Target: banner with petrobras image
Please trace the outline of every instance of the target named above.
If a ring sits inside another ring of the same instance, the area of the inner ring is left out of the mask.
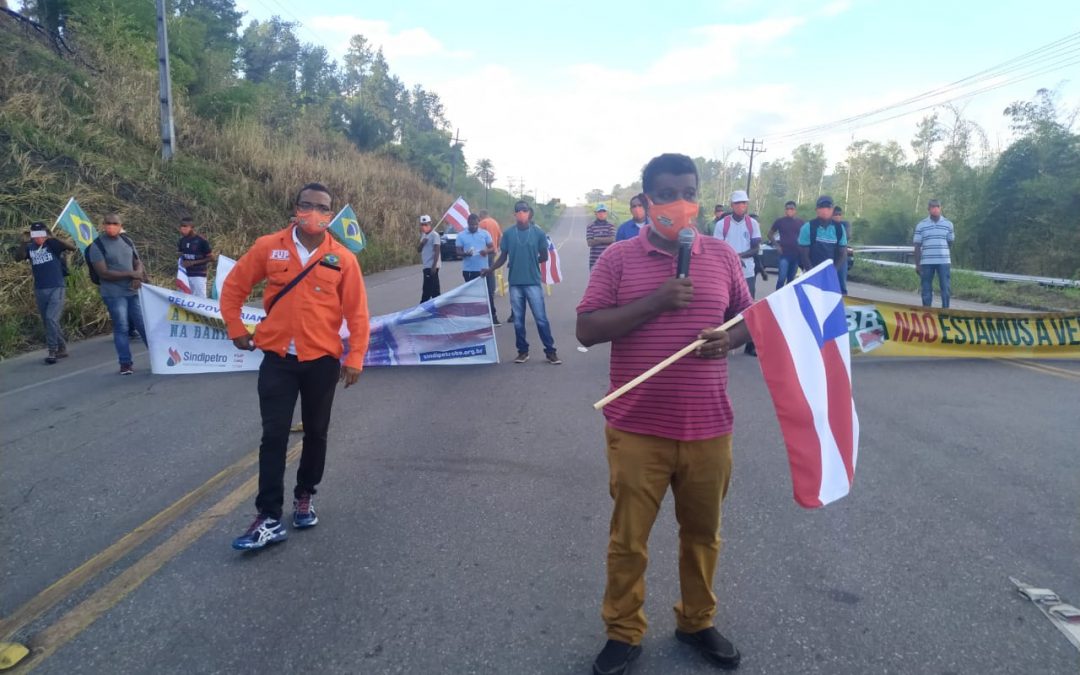
[[[883,356],[972,358],[1023,358],[1080,359],[1080,313],[985,312],[912,306],[847,297],[845,301],[847,322],[853,355],[868,354]]]
[[[488,298],[486,279],[481,277],[468,282],[424,303],[396,313],[372,318],[370,342],[365,359],[365,366],[411,365],[470,365],[499,363],[499,358]]]
[[[392,314],[372,318],[370,347],[365,357],[365,366],[413,365],[469,365],[498,363],[499,358],[489,306],[485,279],[478,279],[463,285],[421,305]],[[165,375],[258,370],[263,352],[237,350],[228,338],[217,300],[192,296],[175,290],[144,284],[139,291],[147,334],[152,373]],[[241,315],[251,332],[265,316],[264,309],[244,306]],[[347,329],[342,325],[342,335],[347,338]]]

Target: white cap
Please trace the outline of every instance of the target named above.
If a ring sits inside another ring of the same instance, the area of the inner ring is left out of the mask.
[[[730,201],[733,204],[739,202],[748,202],[749,200],[748,196],[746,192],[742,190],[736,190],[731,194]]]
[[[431,223],[431,218],[430,216],[425,214],[421,216],[419,220],[420,224],[427,224]]]

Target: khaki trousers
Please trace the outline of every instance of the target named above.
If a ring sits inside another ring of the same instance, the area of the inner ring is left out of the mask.
[[[607,450],[610,472],[610,492],[614,501],[607,558],[607,583],[603,603],[602,615],[609,638],[639,645],[647,627],[644,606],[648,537],[668,487],[672,488],[679,531],[679,571],[681,598],[674,606],[677,626],[681,631],[694,632],[713,626],[717,598],[711,589],[720,547],[721,503],[727,492],[732,466],[732,438],[731,434],[704,440],[687,442],[621,431],[608,426],[606,430]]]

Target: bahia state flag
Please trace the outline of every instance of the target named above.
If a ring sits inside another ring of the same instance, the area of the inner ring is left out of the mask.
[[[87,247],[92,244],[96,236],[94,225],[72,196],[59,216],[54,226],[58,225],[70,235],[80,250],[84,252]]]
[[[354,253],[359,253],[365,248],[366,238],[359,225],[357,217],[351,206],[347,204],[337,215],[329,227],[332,234],[344,245]]]
[[[175,282],[176,288],[186,294],[192,294],[190,279],[183,265],[183,257],[178,258],[178,264]]]
[[[468,218],[470,214],[470,208],[463,197],[459,197],[450,207],[443,216],[442,219],[452,226],[457,232],[461,232],[468,228]]]
[[[839,279],[832,261],[825,261],[791,283],[751,306],[742,314],[760,356],[759,363],[776,410],[789,458],[795,501],[805,508],[818,508],[847,495],[852,485],[858,452],[859,424],[853,400],[850,361],[850,341]]]
[[[547,261],[539,263],[542,280],[543,284],[550,285],[560,283],[562,279],[561,265],[559,259],[558,252],[550,237],[547,237],[548,253],[548,257]]]

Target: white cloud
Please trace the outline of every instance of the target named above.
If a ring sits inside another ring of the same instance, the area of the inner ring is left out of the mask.
[[[649,69],[647,77],[668,82],[703,82],[736,73],[743,57],[756,54],[773,43],[789,35],[805,21],[799,17],[784,17],[763,20],[747,24],[719,24],[699,27],[692,30],[682,43],[661,56]]]
[[[824,16],[835,16],[844,13],[851,9],[853,3],[849,0],[835,0],[822,8],[821,13]]]
[[[804,20],[789,16],[742,25],[711,25],[684,32],[678,45],[659,55],[643,72],[591,63],[574,64],[537,83],[505,67],[489,66],[427,84],[442,97],[448,115],[470,140],[465,149],[470,162],[487,156],[495,163],[498,187],[507,188],[507,178],[525,177],[527,190],[539,188],[542,197],[553,196],[575,202],[590,188],[608,189],[616,183],[628,184],[637,178],[645,161],[662,152],[674,151],[692,154],[719,154],[732,140],[752,131],[761,117],[787,119],[791,92],[786,85],[752,84],[739,78],[740,63],[790,35]],[[737,87],[739,101],[754,101],[752,106],[731,106],[731,91]]]
[[[381,47],[388,61],[392,64],[399,59],[437,56],[459,58],[468,57],[468,52],[448,50],[443,43],[423,28],[408,28],[394,33],[388,21],[366,19],[344,15],[336,16],[317,16],[307,21],[306,25],[322,34],[339,38],[331,48],[332,56],[339,58],[348,49],[348,42],[355,34],[362,34],[376,49]]]

